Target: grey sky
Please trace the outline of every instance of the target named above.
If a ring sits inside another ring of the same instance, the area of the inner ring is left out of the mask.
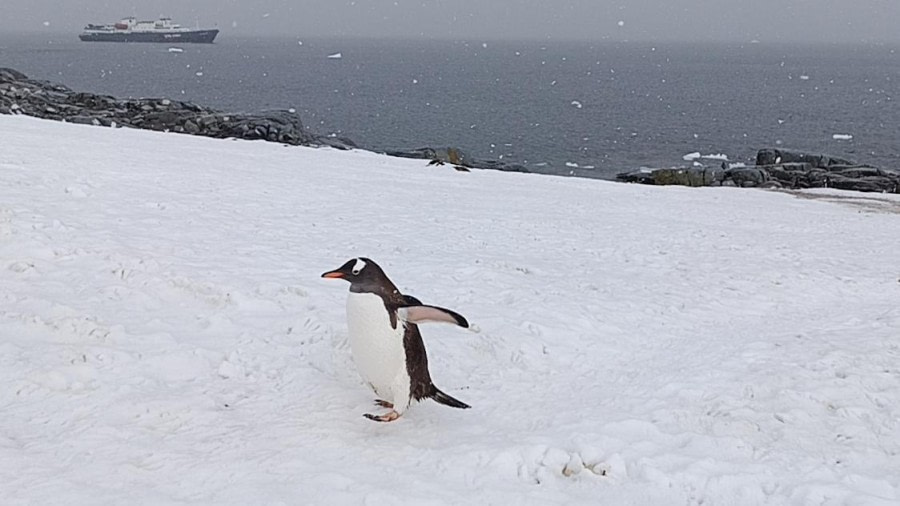
[[[900,0],[359,0],[2,0],[0,8],[0,32],[78,32],[87,22],[111,22],[128,15],[149,19],[165,14],[186,25],[218,26],[224,33],[245,36],[283,35],[300,38],[328,36],[341,37],[360,36],[364,37],[493,39],[501,38],[560,39],[664,40],[668,39],[762,41],[804,40],[809,41],[900,41]]]

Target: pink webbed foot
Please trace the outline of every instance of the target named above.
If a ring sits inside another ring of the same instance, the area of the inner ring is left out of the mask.
[[[392,409],[391,411],[383,415],[364,414],[364,417],[370,420],[381,422],[391,422],[397,420],[401,415]]]

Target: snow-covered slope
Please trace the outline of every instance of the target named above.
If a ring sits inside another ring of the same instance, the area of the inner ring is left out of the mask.
[[[3,504],[429,504],[898,504],[900,497],[900,216],[889,197],[867,196],[862,207],[765,191],[633,186],[601,181],[482,171],[469,173],[363,152],[341,152],[121,129],[105,129],[0,115],[0,492]],[[458,310],[473,322],[474,332],[441,325],[422,326],[436,385],[475,407],[456,411],[430,402],[414,406],[396,423],[376,424],[361,416],[376,409],[349,360],[344,312],[347,284],[318,277],[358,254],[376,259],[401,289],[425,301]]]

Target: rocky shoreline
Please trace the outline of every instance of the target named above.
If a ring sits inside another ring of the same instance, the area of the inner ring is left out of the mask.
[[[224,112],[187,102],[160,98],[120,99],[110,96],[74,91],[63,85],[32,79],[14,69],[0,68],[0,114],[22,114],[47,119],[109,127],[127,127],[192,134],[217,138],[236,138],[277,142],[290,145],[329,146],[341,149],[351,149],[357,146],[349,139],[316,135],[305,129],[298,114],[292,111],[276,110],[256,114]]]
[[[724,161],[721,167],[694,167],[659,169],[646,169],[626,172],[616,175],[619,181],[657,185],[709,186],[723,186],[796,189],[817,188],[833,188],[865,192],[900,193],[900,171],[880,168],[826,155],[806,153],[788,150],[767,148],[758,151],[754,166],[738,166],[730,167]]]
[[[216,138],[235,138],[276,142],[291,145],[328,146],[340,149],[352,149],[358,147],[351,139],[340,137],[318,135],[305,128],[299,115],[293,110],[275,110],[258,113],[225,112],[187,102],[162,98],[119,99],[113,96],[74,91],[63,85],[47,81],[31,79],[22,73],[8,68],[0,68],[0,114],[21,114],[47,119],[109,127],[127,127],[205,136]],[[478,168],[522,172],[530,172],[526,167],[516,164],[507,164],[497,161],[476,159],[455,148],[421,148],[417,149],[388,151],[388,155],[445,162],[461,168]]]
[[[342,149],[358,148],[356,144],[348,138],[318,135],[305,128],[299,115],[293,110],[276,110],[257,113],[225,112],[187,102],[160,98],[119,99],[113,96],[74,91],[60,84],[32,79],[14,69],[0,68],[0,114],[22,114],[47,119],[109,127],[128,127],[222,138],[235,138],[276,142],[289,145],[326,146]],[[644,169],[617,174],[617,181],[659,185],[807,188],[827,187],[868,192],[900,193],[900,171],[873,167],[838,158],[779,149],[763,149],[758,152],[755,166],[688,167],[676,168]],[[386,151],[387,155],[428,160],[434,163],[449,163],[460,169],[475,168],[519,172],[533,172],[523,165],[473,158],[458,148],[426,148]]]

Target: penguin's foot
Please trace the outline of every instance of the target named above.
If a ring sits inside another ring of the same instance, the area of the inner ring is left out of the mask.
[[[397,420],[400,416],[400,414],[393,410],[392,410],[386,414],[382,415],[364,414],[364,417],[370,420],[381,422],[391,422]]]
[[[387,401],[376,399],[375,401],[375,405],[385,408],[389,409],[393,409],[393,404]]]

